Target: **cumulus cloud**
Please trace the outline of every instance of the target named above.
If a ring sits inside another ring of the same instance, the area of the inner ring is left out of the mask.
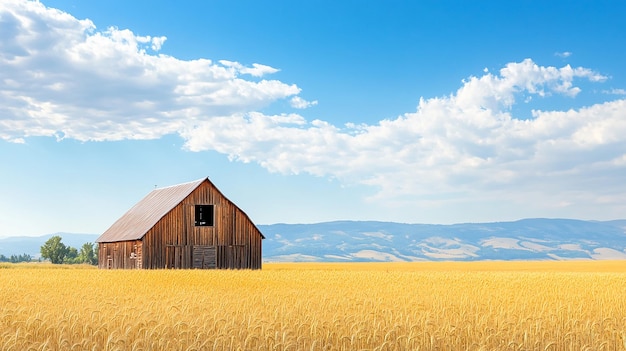
[[[257,63],[247,66],[237,62],[202,59],[186,61],[157,53],[167,39],[163,36],[140,36],[129,30],[111,27],[99,32],[91,20],[79,20],[64,12],[48,8],[36,1],[9,0],[0,3],[0,83],[0,138],[19,142],[30,136],[58,136],[85,141],[94,140],[150,139],[181,131],[187,126],[216,117],[236,115],[260,109],[278,100],[294,97],[301,91],[296,85],[265,79],[265,75],[275,73],[277,69]],[[247,80],[245,76],[253,76],[255,80]]]
[[[607,90],[603,90],[604,95],[605,94],[614,95],[626,95],[626,89],[614,88],[613,89]]]
[[[567,58],[571,56],[572,54],[572,53],[568,51],[563,51],[565,52],[556,52],[555,55],[556,56],[563,58]]]
[[[151,38],[151,46],[152,50],[157,51],[159,51],[167,38],[165,36],[161,36],[159,37],[155,37]]]
[[[298,96],[294,96],[290,101],[290,105],[294,108],[299,109],[305,109],[318,104],[317,100],[313,101],[309,101],[305,100]]]
[[[253,64],[252,67],[246,67],[239,63],[225,60],[219,60],[220,64],[230,68],[236,73],[237,72],[243,74],[248,74],[257,77],[261,77],[266,74],[270,74],[278,72],[279,70],[269,66],[256,63]]]
[[[185,141],[185,148],[191,151],[215,150],[236,161],[258,163],[269,171],[290,174],[306,173],[336,179],[344,183],[368,185],[379,189],[373,198],[401,205],[438,206],[443,202],[470,202],[478,198],[523,204],[530,201],[554,208],[584,203],[590,206],[622,206],[626,193],[623,183],[626,166],[626,99],[599,102],[583,108],[563,110],[533,110],[530,118],[516,117],[513,106],[532,97],[546,99],[559,95],[574,99],[582,92],[579,81],[601,83],[609,78],[588,68],[541,66],[530,59],[508,63],[498,71],[484,70],[482,75],[466,78],[456,91],[446,96],[421,98],[415,111],[373,124],[350,123],[340,127],[319,119],[308,120],[297,113],[265,114],[263,108],[278,100],[288,100],[295,109],[316,104],[297,97],[301,90],[295,85],[262,78],[278,70],[262,64],[243,65],[237,62],[202,59],[187,61],[152,52],[161,48],[166,38],[141,36],[114,27],[99,32],[90,20],[78,20],[63,12],[46,8],[40,3],[11,0],[0,3],[0,134],[0,138],[23,143],[30,135],[102,141],[158,138],[166,134],[179,134]]]
[[[574,98],[582,90],[573,83],[578,79],[599,82],[606,80],[605,76],[586,68],[565,66],[560,68],[540,66],[529,59],[520,62],[509,63],[496,74],[489,73],[466,79],[458,90],[449,96],[421,99],[416,111],[372,125],[351,124],[341,127],[319,120],[308,121],[298,115],[267,115],[256,113],[202,122],[181,134],[186,139],[189,150],[215,150],[229,155],[231,159],[246,162],[256,162],[271,171],[289,174],[307,173],[339,179],[345,182],[370,185],[380,189],[375,198],[398,203],[417,201],[430,206],[437,206],[439,202],[477,197],[525,203],[533,193],[533,201],[540,201],[546,206],[560,207],[583,202],[620,204],[626,194],[621,178],[626,172],[626,100],[607,101],[583,108],[564,111],[532,111],[532,118],[524,119],[513,116],[511,108],[522,95],[548,96],[558,94]],[[598,196],[598,188],[603,188],[603,196]]]

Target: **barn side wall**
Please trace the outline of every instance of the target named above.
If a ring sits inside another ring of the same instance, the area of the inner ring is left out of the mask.
[[[140,269],[144,267],[143,260],[143,245],[141,240],[135,240],[131,241],[125,241],[109,243],[98,243],[98,267],[101,269]]]
[[[143,238],[143,267],[155,269],[160,268],[194,268],[194,251],[196,255],[196,268],[208,268],[198,262],[198,253],[210,250],[216,255],[215,266],[209,268],[238,268],[261,269],[261,245],[262,235],[250,220],[247,215],[221,194],[209,181],[203,183],[159,221]],[[214,226],[195,226],[195,205],[214,205]]]

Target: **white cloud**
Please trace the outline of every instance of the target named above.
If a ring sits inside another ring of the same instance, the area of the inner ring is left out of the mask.
[[[0,138],[23,143],[30,136],[49,136],[87,141],[158,138],[167,134],[178,134],[185,139],[185,147],[192,151],[215,150],[241,162],[256,162],[270,171],[291,174],[305,173],[337,179],[343,183],[373,186],[379,190],[373,198],[389,205],[425,209],[452,203],[475,209],[475,202],[495,202],[499,208],[514,203],[522,207],[529,202],[549,210],[575,207],[624,209],[626,162],[626,99],[601,102],[580,109],[533,111],[531,120],[515,116],[513,107],[517,102],[559,95],[574,98],[582,92],[576,81],[604,82],[608,77],[583,67],[544,67],[529,59],[507,64],[497,72],[484,71],[482,76],[466,78],[457,91],[447,96],[420,99],[416,111],[370,125],[354,123],[339,126],[320,120],[307,120],[302,115],[288,113],[268,115],[258,111],[278,100],[287,100],[295,107],[316,104],[297,97],[301,90],[295,85],[261,78],[278,70],[258,63],[247,66],[236,62],[201,59],[186,61],[165,55],[148,54],[148,50],[159,50],[166,37],[138,36],[130,31],[112,28],[99,32],[90,20],[78,20],[63,12],[46,8],[38,2],[11,0],[0,4]]]
[[[376,187],[380,190],[373,199],[404,206],[436,207],[443,203],[457,202],[490,201],[523,204],[531,200],[535,206],[553,210],[600,203],[620,209],[626,192],[621,178],[626,171],[623,161],[626,153],[626,100],[617,100],[565,111],[533,111],[531,120],[516,118],[512,113],[512,107],[523,95],[548,96],[557,94],[574,97],[581,91],[574,83],[578,78],[601,83],[606,77],[586,68],[565,66],[561,68],[540,66],[529,59],[516,63],[509,63],[496,74],[488,73],[480,77],[469,77],[455,93],[445,97],[421,99],[416,111],[372,125],[350,124],[341,128],[320,120],[307,121],[298,115],[270,116],[258,113],[205,121],[182,133],[190,150],[216,150],[244,162],[256,162],[271,171],[289,174],[308,173]]]
[[[573,54],[570,52],[566,51],[564,52],[556,52],[555,55],[556,56],[563,58],[567,58],[571,56]]]
[[[626,89],[619,89],[613,88],[615,89],[605,90],[601,91],[605,94],[614,95],[626,95]]]
[[[313,101],[309,101],[305,100],[298,96],[294,96],[290,101],[291,108],[292,107],[298,109],[305,109],[318,104],[317,100]]]
[[[220,64],[233,69],[233,71],[243,74],[248,74],[256,77],[260,77],[266,74],[270,74],[278,72],[279,70],[275,68],[268,66],[256,63],[252,64],[252,67],[246,67],[239,63],[225,60],[219,60]]]
[[[301,91],[296,85],[265,79],[252,81],[239,77],[248,75],[258,78],[278,71],[271,67],[255,63],[250,66],[228,61],[214,62],[204,59],[186,61],[165,55],[155,55],[148,52],[160,50],[166,40],[165,36],[140,36],[127,29],[110,28],[99,32],[90,20],[79,20],[66,13],[45,7],[41,2],[12,0],[0,2],[0,83],[0,139],[19,141],[30,136],[55,136],[61,134],[65,137],[84,141],[91,140],[151,139],[178,132],[187,126],[219,116],[237,115],[260,109],[278,100],[291,98]]]
[[[151,40],[151,46],[152,50],[157,51],[159,51],[167,38],[165,36],[161,36],[159,37],[153,37]]]

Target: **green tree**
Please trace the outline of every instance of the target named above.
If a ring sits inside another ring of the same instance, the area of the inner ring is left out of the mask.
[[[64,259],[64,263],[74,264],[76,263],[80,263],[78,256],[78,251],[76,248],[68,246],[67,249],[67,253]]]
[[[79,262],[81,263],[85,263],[93,265],[97,264],[97,260],[96,255],[94,252],[94,244],[93,244],[89,242],[84,244],[83,245],[80,250],[78,257]]]
[[[31,261],[32,257],[29,255],[25,253],[22,255],[11,255],[9,259],[9,262],[14,263],[24,262],[28,262]]]
[[[41,254],[41,257],[48,259],[54,264],[59,264],[63,262],[69,251],[68,247],[61,242],[62,238],[59,236],[53,236],[47,241],[43,245],[40,250]]]

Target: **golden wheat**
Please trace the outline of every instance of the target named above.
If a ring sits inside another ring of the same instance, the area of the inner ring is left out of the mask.
[[[108,271],[89,269],[42,269],[32,265],[13,265],[32,269],[0,269],[0,350],[585,350],[626,350],[626,262],[599,262],[506,262],[370,264],[265,264],[263,271],[208,271],[204,270]]]

